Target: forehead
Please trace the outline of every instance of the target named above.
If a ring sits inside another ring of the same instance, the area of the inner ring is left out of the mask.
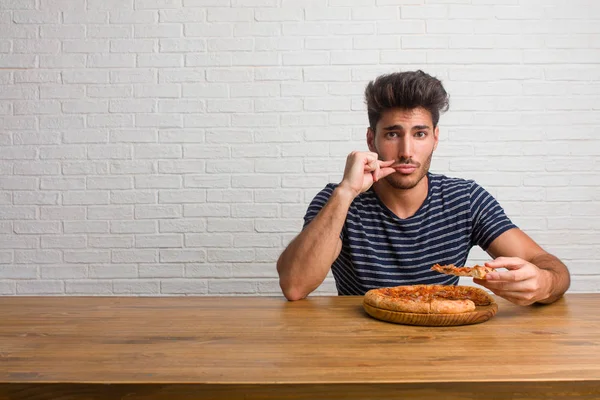
[[[414,126],[427,126],[433,129],[433,123],[431,113],[424,108],[418,107],[420,108],[408,109],[404,109],[396,108],[385,110],[381,115],[376,127],[376,131],[388,126],[398,125],[403,127],[404,129],[409,130]]]

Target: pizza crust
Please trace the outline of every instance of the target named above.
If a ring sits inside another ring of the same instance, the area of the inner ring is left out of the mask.
[[[452,264],[445,265],[436,264],[429,269],[434,271],[449,275],[462,276],[467,276],[476,278],[480,279],[484,279],[488,272],[494,272],[494,269],[489,267],[484,266],[476,265],[472,267],[458,267]]]
[[[475,311],[476,307],[494,304],[494,299],[481,289],[467,286],[427,285],[412,285],[373,289],[368,291],[364,297],[364,302],[370,306],[385,310],[409,313],[432,314],[455,314]]]

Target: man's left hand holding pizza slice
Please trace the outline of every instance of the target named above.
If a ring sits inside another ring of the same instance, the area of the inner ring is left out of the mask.
[[[488,273],[483,280],[474,278],[474,282],[487,288],[497,295],[519,305],[529,305],[535,303],[549,304],[559,299],[569,286],[570,279],[567,267],[556,257],[545,251],[527,235],[519,229],[511,229],[494,240],[486,250],[494,259],[484,265],[495,269],[503,268],[507,270],[499,270]]]
[[[528,305],[538,302],[542,302],[551,297],[552,289],[555,278],[554,273],[549,270],[539,268],[530,262],[517,257],[499,257],[485,265],[492,268],[506,268],[506,271],[502,270],[487,273],[484,279],[473,278],[474,282],[487,288],[497,295],[519,305]]]

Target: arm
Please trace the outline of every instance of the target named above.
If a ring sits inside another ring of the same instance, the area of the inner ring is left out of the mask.
[[[570,275],[566,266],[556,257],[543,250],[540,246],[521,230],[516,227],[505,232],[495,239],[486,250],[495,259],[485,265],[494,268],[504,268],[508,270],[489,273],[484,280],[476,279],[475,282],[490,289],[496,294],[516,304],[527,305],[534,303],[551,304],[563,296],[570,284]]]
[[[325,278],[332,264],[338,256],[341,250],[342,244],[339,234],[342,229],[349,207],[354,197],[351,193],[338,186],[334,191],[327,203],[317,215],[295,239],[291,242],[278,259],[277,268],[280,279],[280,285],[285,296],[289,300],[297,300],[305,297],[319,286]]]
[[[277,264],[280,286],[287,300],[298,300],[304,298],[318,287],[324,280],[332,264],[339,255],[342,247],[341,240],[339,236],[345,221],[350,205],[357,195],[369,189],[375,181],[396,171],[390,167],[395,160],[385,161],[377,160],[377,154],[370,152],[352,152],[347,159],[343,180],[334,191],[328,201],[315,217],[304,229],[288,246],[279,258]]]

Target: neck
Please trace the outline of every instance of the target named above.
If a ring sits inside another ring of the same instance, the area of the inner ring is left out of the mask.
[[[400,218],[404,219],[413,216],[421,206],[427,197],[428,193],[428,177],[426,174],[416,186],[410,189],[399,189],[392,187],[384,178],[373,185],[373,189],[383,203],[395,214]]]

